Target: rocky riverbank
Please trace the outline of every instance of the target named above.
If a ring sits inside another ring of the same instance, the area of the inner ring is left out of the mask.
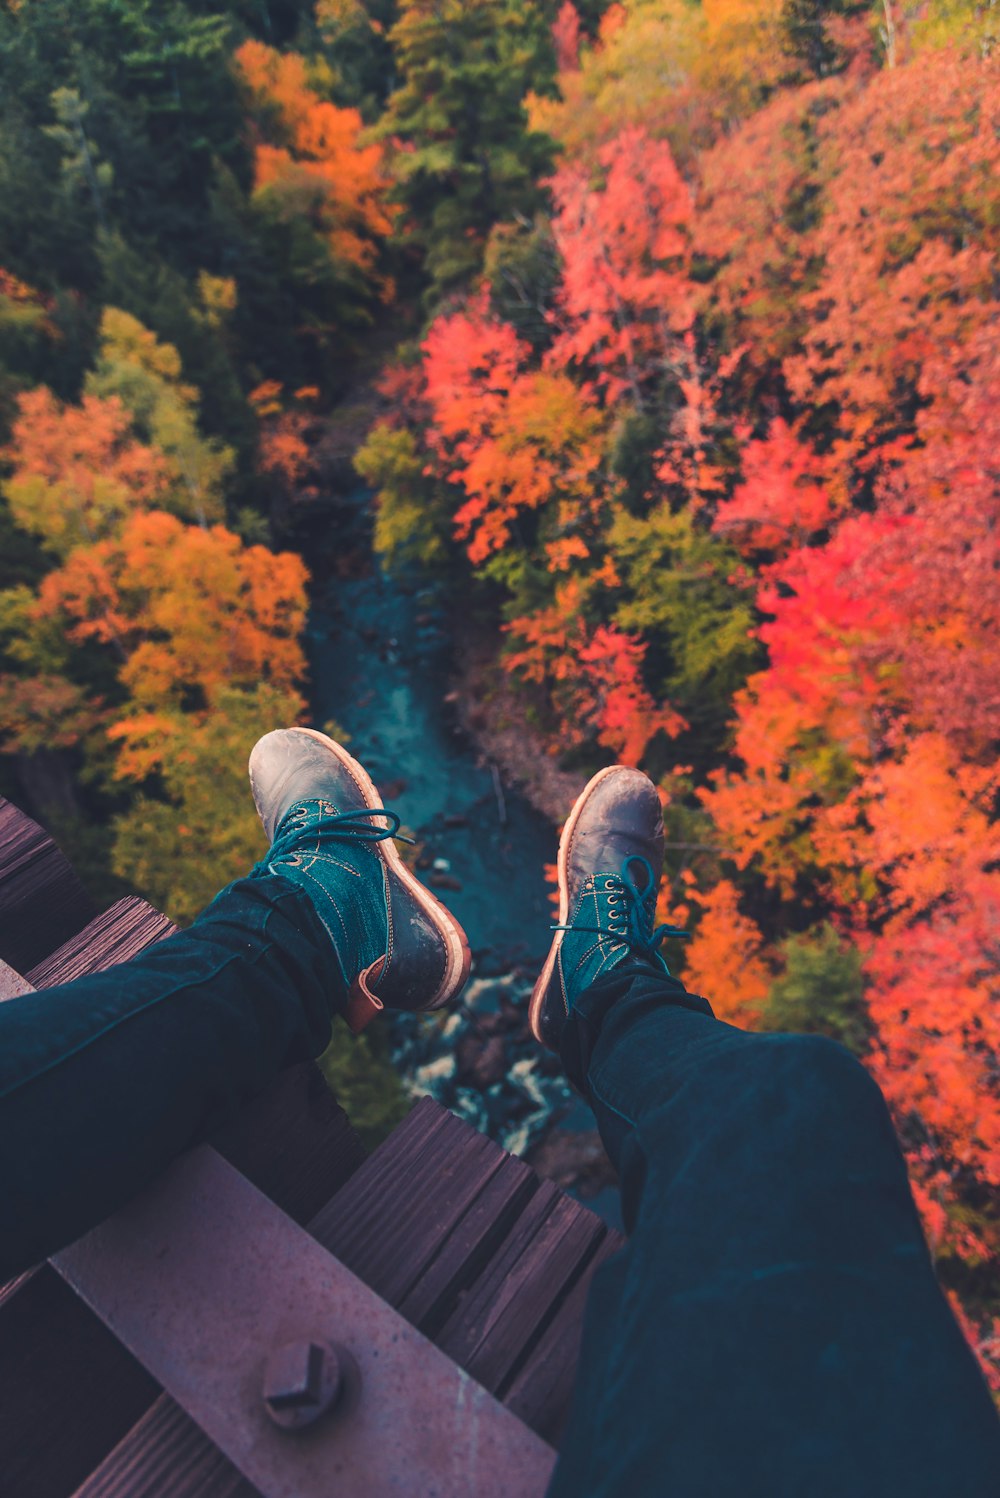
[[[560,768],[546,741],[532,722],[528,702],[490,652],[487,642],[466,639],[456,644],[453,681],[449,697],[461,725],[483,758],[496,765],[505,782],[516,785],[534,808],[556,828],[561,826],[585,779]]]
[[[565,1079],[558,1059],[538,1046],[527,1025],[527,1005],[533,978],[516,970],[492,976],[473,975],[457,1007],[440,1016],[393,1016],[391,1058],[413,1096],[429,1095],[516,1154],[526,1157],[541,1174],[594,1207],[618,1226],[616,1178],[588,1110]]]

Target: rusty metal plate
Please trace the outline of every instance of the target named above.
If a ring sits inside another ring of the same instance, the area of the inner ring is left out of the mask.
[[[56,1268],[266,1498],[470,1498],[541,1498],[551,1475],[556,1453],[293,1222],[207,1145],[178,1160],[157,1185],[52,1261]],[[273,1350],[302,1339],[328,1340],[348,1349],[361,1375],[331,1413],[307,1429],[291,1433],[275,1428],[263,1401],[264,1376]]]
[[[32,985],[0,958],[0,1001],[27,994],[35,991]]]

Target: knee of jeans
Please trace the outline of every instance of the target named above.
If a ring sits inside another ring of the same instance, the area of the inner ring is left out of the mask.
[[[784,1095],[792,1099],[797,1114],[825,1119],[846,1113],[855,1117],[860,1110],[874,1109],[884,1115],[886,1111],[884,1100],[877,1084],[862,1063],[841,1044],[825,1036],[809,1035],[777,1035],[766,1038],[770,1077]]]

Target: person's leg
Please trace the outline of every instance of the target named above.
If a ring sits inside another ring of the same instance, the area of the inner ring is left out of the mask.
[[[589,1300],[574,1405],[548,1498],[826,1498],[956,1494],[984,1498],[1000,1491],[1000,1432],[985,1384],[936,1283],[891,1122],[876,1083],[845,1049],[821,1037],[752,1035],[716,1021],[708,1003],[670,976],[658,950],[669,930],[652,928],[664,835],[657,792],[644,775],[612,766],[587,785],[564,828],[559,853],[560,922],[528,1011],[536,1038],[561,1055],[568,1074],[592,1101],[602,1135],[620,1174],[629,1246],[597,1271]]]
[[[0,1282],[21,1271],[97,1223],[292,1062],[319,1054],[329,1039],[333,1014],[342,1012],[356,1030],[384,1006],[411,1009],[440,1007],[460,990],[468,973],[469,949],[460,926],[403,865],[389,838],[398,827],[362,767],[336,743],[309,730],[294,729],[265,735],[251,757],[251,782],[272,850],[250,876],[225,889],[195,925],[116,969],[0,1004]]]
[[[589,1300],[574,1408],[549,1498],[619,1498],[829,1495],[990,1498],[1000,1490],[1000,1427],[984,1381],[936,1282],[889,1115],[876,1084],[847,1050],[821,1037],[749,1034],[712,1019],[708,1006],[657,973],[624,973],[601,980],[580,1002],[594,1050],[567,1035],[567,1052],[585,1061],[587,1090],[603,1137],[620,1174],[629,1246],[597,1272]]]
[[[195,925],[120,967],[0,1004],[0,1281],[42,1259],[108,1215],[169,1162],[265,1085],[284,1065],[319,1054],[329,1038],[332,1013],[343,1007],[346,990],[325,931],[305,893],[282,877],[270,875],[239,881],[221,893]]]

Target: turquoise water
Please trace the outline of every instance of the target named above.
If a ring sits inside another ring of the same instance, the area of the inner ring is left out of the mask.
[[[501,783],[499,800],[493,772],[457,727],[447,702],[449,647],[445,617],[428,593],[408,594],[373,569],[367,576],[329,584],[311,618],[309,642],[317,720],[334,719],[347,737],[352,753],[366,765],[386,799],[423,846],[424,852],[457,887],[435,890],[463,924],[475,953],[491,953],[492,966],[534,962],[544,955],[550,940],[551,907],[542,867],[556,858],[556,831],[512,788]]]

